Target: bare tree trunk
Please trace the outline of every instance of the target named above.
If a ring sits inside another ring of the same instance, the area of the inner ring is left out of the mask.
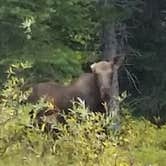
[[[146,0],[145,3],[144,15],[145,15],[144,19],[148,22],[149,22],[149,30],[152,31],[152,34],[155,30],[156,32],[160,31],[160,18],[159,3],[161,2],[154,0]],[[154,36],[154,37],[159,34],[157,33]]]
[[[124,51],[124,42],[126,39],[126,33],[124,24],[113,22],[107,18],[106,20],[105,18],[102,24],[102,33],[101,37],[102,53],[102,59],[106,60],[110,60],[114,57],[119,56],[123,56],[124,54],[123,49]],[[111,92],[110,92],[112,97],[109,104],[110,113],[113,117],[118,116],[120,101],[118,100],[119,98],[119,89],[118,74],[118,70],[121,64],[117,65],[115,65],[114,70],[112,85]],[[99,4],[102,9],[106,8],[110,5],[109,1],[105,0],[99,0]]]
[[[107,24],[102,26],[104,27],[103,30],[102,43],[103,47],[102,54],[103,54],[102,56],[104,60],[109,60],[113,57],[117,56],[117,44],[118,46],[115,30],[115,25],[113,24]],[[111,93],[112,93],[111,95],[112,97],[110,101],[110,110],[111,116],[117,116],[119,111],[119,103],[117,99],[119,94],[118,74],[118,72],[116,68],[114,68],[114,72],[112,84]]]
[[[102,31],[103,31],[102,37],[101,39],[103,48],[102,49],[103,52],[102,53],[103,55],[102,56],[104,60],[109,60],[114,56],[118,56],[116,55],[117,53],[117,42],[115,30],[115,24],[111,23],[113,24],[107,23],[102,23],[104,24],[103,27]]]

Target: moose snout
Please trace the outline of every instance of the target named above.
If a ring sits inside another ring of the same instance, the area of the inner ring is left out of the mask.
[[[108,101],[110,98],[111,88],[107,87],[101,87],[101,99],[104,101]]]

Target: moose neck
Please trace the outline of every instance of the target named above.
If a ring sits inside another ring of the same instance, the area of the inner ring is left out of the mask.
[[[100,95],[98,86],[96,85],[98,85],[96,81],[95,77],[93,73],[86,73],[84,74],[73,83],[66,87],[68,92],[69,93],[73,96],[71,97],[81,97],[86,100],[86,98],[90,98],[90,97],[94,98],[98,98],[98,101],[100,96]]]

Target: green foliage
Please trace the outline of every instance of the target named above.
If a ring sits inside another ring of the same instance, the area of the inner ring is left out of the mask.
[[[165,1],[161,0],[162,1],[153,1],[152,3],[148,1],[144,1],[144,8],[140,7],[142,10],[142,12],[134,14],[132,18],[135,22],[128,22],[128,25],[134,27],[130,31],[132,38],[129,38],[129,42],[134,49],[136,50],[133,57],[128,57],[128,63],[133,65],[129,67],[129,68],[138,87],[141,92],[139,95],[135,89],[133,92],[131,87],[129,91],[134,95],[133,103],[135,108],[137,108],[136,114],[142,114],[147,118],[152,120],[159,125],[163,124],[166,120],[165,111],[166,105],[165,100],[166,102],[166,86],[165,88],[166,82],[165,75],[166,71],[165,64],[165,51],[166,49],[165,44],[166,40],[165,35],[166,31],[165,30],[165,25],[164,12],[166,7],[165,5]]]
[[[165,36],[165,12],[166,8],[164,0],[154,2],[138,0],[128,0],[124,1],[114,0],[109,1],[101,0],[96,1],[94,0],[55,0],[35,0],[2,0],[0,4],[0,83],[4,83],[5,77],[4,72],[7,66],[18,61],[27,60],[32,63],[32,69],[27,70],[29,71],[27,76],[29,82],[33,82],[47,80],[65,81],[77,76],[81,73],[81,65],[86,63],[89,58],[94,60],[93,55],[98,55],[101,51],[101,34],[103,23],[109,22],[115,24],[123,30],[122,24],[125,24],[127,32],[124,35],[125,40],[132,48],[131,54],[127,55],[127,63],[132,64],[128,68],[133,77],[130,83],[135,86],[128,88],[134,97],[138,97],[136,101],[133,101],[138,113],[142,112],[145,116],[152,119],[157,118],[164,122],[165,112],[166,91],[165,84],[165,54],[166,50],[165,45],[166,40]],[[141,90],[141,96],[134,87],[139,84],[137,89]],[[119,38],[119,31],[116,36]],[[150,102],[153,101],[153,106]]]
[[[129,19],[132,17],[133,13],[138,12],[142,11],[141,10],[140,6],[144,5],[142,0],[139,1],[137,0],[132,1],[134,0],[119,1],[119,0],[108,1],[100,0],[99,3],[99,8],[101,13],[98,13],[99,17],[101,17],[100,20],[105,21],[111,23],[120,23]]]
[[[6,69],[7,65],[19,61],[26,60],[32,63],[32,70],[29,70],[29,82],[48,80],[56,80],[61,81],[67,78],[69,79],[73,76],[78,76],[81,72],[82,59],[86,59],[85,52],[91,40],[95,24],[92,20],[90,11],[93,9],[92,3],[87,1],[79,0],[70,0],[69,2],[64,0],[52,1],[54,0],[39,1],[25,0],[21,1],[17,0],[12,1],[10,0],[0,2],[0,56],[1,72],[3,73]],[[0,82],[4,82],[4,77],[2,77]]]
[[[69,81],[72,77],[76,77],[82,73],[81,63],[85,61],[84,60],[83,58],[86,56],[84,54],[78,51],[75,52],[68,48],[69,47],[59,46],[59,48],[55,49],[50,55],[46,56],[43,56],[43,58],[41,60],[37,58],[33,57],[33,65],[31,69],[30,69],[28,73],[30,74],[29,78],[32,81],[36,80],[34,81],[52,80],[63,81],[68,79]]]
[[[0,28],[3,33],[0,33],[1,37],[1,44],[0,46],[2,55],[8,55],[12,56],[13,52],[19,57],[22,54],[38,54],[39,58],[42,52],[41,48],[46,51],[45,48],[48,51],[60,43],[71,46],[72,45],[78,46],[78,48],[86,47],[86,41],[90,40],[90,36],[92,32],[93,26],[93,22],[91,19],[89,10],[92,10],[88,7],[90,2],[79,0],[78,1],[72,0],[68,1],[62,0],[56,1],[49,0],[43,1],[39,1],[25,0],[20,2],[19,0],[11,1],[8,0],[1,2],[0,12],[0,16],[1,20]]]
[[[82,100],[78,103],[73,103],[73,107],[68,115],[64,115],[67,124],[61,124],[55,119],[51,122],[48,120],[44,123],[51,123],[52,129],[56,129],[54,133],[47,133],[43,132],[43,126],[41,129],[33,126],[28,113],[33,109],[35,112],[47,106],[51,109],[50,104],[40,102],[35,105],[27,104],[20,102],[27,97],[29,92],[24,93],[23,95],[20,88],[23,82],[22,77],[18,78],[14,75],[21,72],[19,71],[30,67],[29,64],[19,64],[17,65],[13,65],[8,71],[9,81],[8,79],[2,91],[2,98],[0,101],[0,108],[1,112],[0,117],[0,165],[42,165],[99,165],[103,166],[116,165],[121,166],[138,165],[153,165],[164,166],[166,161],[165,159],[166,151],[166,126],[164,126],[160,129],[157,129],[154,125],[143,119],[133,119],[126,111],[122,109],[122,115],[120,123],[120,128],[113,132],[111,128],[107,128],[107,124],[105,116],[99,113],[89,112]],[[51,117],[47,116],[46,115],[47,120]]]
[[[49,80],[54,80],[62,82],[67,82],[73,78],[78,76],[82,71],[81,65],[89,61],[93,61],[97,59],[94,55],[101,51],[100,42],[101,28],[105,22],[116,23],[118,27],[125,22],[127,31],[125,39],[132,48],[131,54],[127,55],[127,63],[132,64],[128,68],[133,77],[131,81],[134,86],[138,84],[139,94],[129,86],[129,91],[134,95],[130,98],[133,107],[136,111],[136,115],[143,115],[151,120],[159,126],[163,124],[166,117],[165,109],[166,107],[166,77],[165,58],[166,46],[165,16],[166,6],[164,0],[158,1],[150,1],[128,0],[124,1],[114,0],[110,1],[82,0],[20,0],[1,0],[0,5],[0,83],[3,88],[0,95],[0,141],[2,141],[0,152],[3,157],[1,161],[4,166],[8,163],[13,166],[13,157],[16,165],[38,165],[46,165],[51,158],[51,165],[87,165],[110,165],[110,163],[116,165],[149,165],[163,165],[165,162],[165,128],[164,126],[159,130],[144,120],[134,119],[127,115],[122,120],[121,129],[115,133],[111,131],[109,122],[101,115],[86,112],[86,108],[79,107],[74,109],[72,116],[66,117],[71,130],[66,127],[59,124],[57,126],[62,132],[59,139],[55,140],[38,129],[32,128],[28,128],[30,122],[28,114],[33,108],[36,112],[46,106],[51,106],[43,101],[34,106],[30,104],[23,104],[29,93],[29,92],[22,93],[21,89],[24,83]],[[4,74],[8,66],[14,63],[19,64],[14,65]],[[17,62],[28,61],[30,64],[23,65]],[[81,110],[81,113],[74,113]],[[103,5],[106,1],[108,5]],[[129,107],[126,111],[130,111]],[[106,134],[103,130],[107,130]]]

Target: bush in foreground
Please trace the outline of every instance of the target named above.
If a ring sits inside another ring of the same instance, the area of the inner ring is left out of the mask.
[[[122,115],[119,129],[115,130],[111,129],[112,120],[104,117],[102,114],[89,112],[83,102],[79,104],[74,104],[70,114],[65,116],[66,124],[58,123],[54,118],[51,124],[52,129],[56,129],[54,133],[45,133],[44,130],[45,122],[40,129],[33,126],[29,114],[32,109],[36,112],[46,106],[51,107],[48,103],[40,102],[36,105],[26,104],[22,101],[26,99],[29,93],[22,93],[20,85],[24,83],[23,79],[17,79],[11,71],[9,80],[6,83],[3,90],[1,92],[0,111],[0,165],[10,165],[8,166],[23,165],[27,166],[30,165],[42,165],[40,166],[49,165],[49,166],[56,165],[61,166],[72,165],[81,166],[85,165],[114,166],[130,166],[134,165],[139,166],[147,165],[164,166],[166,162],[166,126],[164,126],[160,129],[157,129],[154,125],[143,119],[134,119],[128,114],[128,110],[122,110]],[[50,117],[46,117],[46,121],[52,118]]]

